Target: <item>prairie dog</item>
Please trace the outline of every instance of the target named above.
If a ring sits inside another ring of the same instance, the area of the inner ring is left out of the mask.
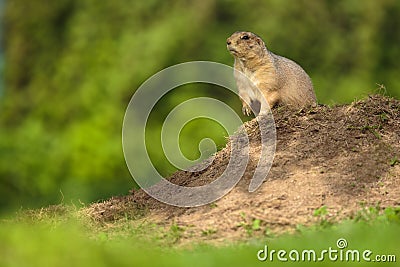
[[[238,31],[232,34],[227,40],[227,48],[234,57],[235,78],[243,106],[242,110],[244,114],[250,115],[251,111],[250,104],[256,115],[267,110],[263,105],[261,100],[263,96],[270,108],[280,104],[293,108],[301,108],[316,104],[316,98],[311,80],[307,73],[298,64],[291,60],[273,53],[267,49],[263,40],[254,33]],[[242,73],[260,89],[258,90],[246,79],[244,79]]]

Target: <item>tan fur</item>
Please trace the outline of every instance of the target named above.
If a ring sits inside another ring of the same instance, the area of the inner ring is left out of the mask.
[[[227,40],[227,47],[229,51],[234,57],[235,78],[243,105],[243,112],[248,115],[251,113],[250,105],[261,113],[267,109],[262,104],[261,100],[263,95],[271,108],[279,104],[282,104],[294,108],[301,108],[316,104],[316,98],[311,80],[307,74],[298,64],[291,60],[274,54],[267,49],[262,39],[253,33],[249,32],[234,32]],[[237,71],[241,72],[259,88],[258,90],[241,75]]]

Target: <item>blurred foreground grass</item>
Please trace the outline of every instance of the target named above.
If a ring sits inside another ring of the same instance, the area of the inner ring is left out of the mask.
[[[283,249],[288,252],[294,249],[300,251],[308,249],[315,250],[318,258],[322,250],[331,248],[338,249],[336,241],[343,237],[347,242],[347,246],[344,250],[372,251],[370,258],[374,259],[376,255],[395,255],[397,261],[400,261],[400,248],[398,244],[398,238],[400,231],[400,214],[398,209],[389,208],[377,217],[372,208],[366,217],[363,213],[351,220],[338,224],[326,226],[322,224],[307,228],[300,227],[296,233],[283,235],[278,237],[265,237],[261,239],[253,239],[237,243],[227,242],[226,245],[217,247],[209,244],[194,244],[190,249],[173,245],[171,237],[176,229],[172,228],[158,237],[148,224],[143,224],[134,230],[127,226],[123,232],[111,237],[112,227],[108,233],[96,228],[92,222],[76,218],[76,212],[65,213],[61,216],[44,214],[42,209],[35,214],[29,213],[1,223],[0,232],[0,266],[156,266],[275,266],[281,264],[293,264],[300,266],[314,264],[307,262],[280,262],[275,258],[272,262],[268,259],[264,262],[257,260],[257,252],[267,244],[270,251]],[[313,263],[322,266],[346,266],[350,265],[385,266],[397,266],[395,262],[361,262],[330,261],[326,254],[324,262]],[[147,234],[138,236],[139,232]]]

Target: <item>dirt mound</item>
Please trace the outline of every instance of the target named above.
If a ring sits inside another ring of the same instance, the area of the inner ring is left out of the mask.
[[[132,192],[132,195],[110,199],[104,202],[91,205],[86,211],[96,220],[111,221],[119,218],[128,212],[132,214],[139,210],[145,210],[146,215],[142,219],[167,226],[174,224],[185,228],[184,236],[187,241],[207,239],[219,240],[244,238],[252,231],[262,234],[266,232],[278,232],[295,229],[297,225],[310,225],[321,219],[313,215],[316,209],[326,206],[328,213],[324,215],[326,220],[337,220],[354,216],[362,204],[367,206],[376,205],[383,207],[400,205],[400,129],[400,101],[377,95],[350,104],[332,107],[320,106],[296,112],[290,111],[283,108],[275,110],[274,115],[277,133],[277,144],[275,158],[267,179],[255,193],[248,193],[248,185],[255,169],[260,152],[260,133],[256,119],[245,123],[251,146],[251,157],[244,176],[237,186],[226,196],[212,204],[194,208],[178,208],[161,203],[151,198],[141,190]],[[197,172],[178,171],[169,178],[172,183],[188,186],[196,186],[209,183],[215,179],[223,172],[229,161],[230,143],[216,155],[212,164],[204,170]]]

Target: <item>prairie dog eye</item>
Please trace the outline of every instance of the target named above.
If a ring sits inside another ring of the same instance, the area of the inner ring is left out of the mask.
[[[249,36],[248,35],[244,35],[240,38],[243,40],[248,40],[249,38]]]

